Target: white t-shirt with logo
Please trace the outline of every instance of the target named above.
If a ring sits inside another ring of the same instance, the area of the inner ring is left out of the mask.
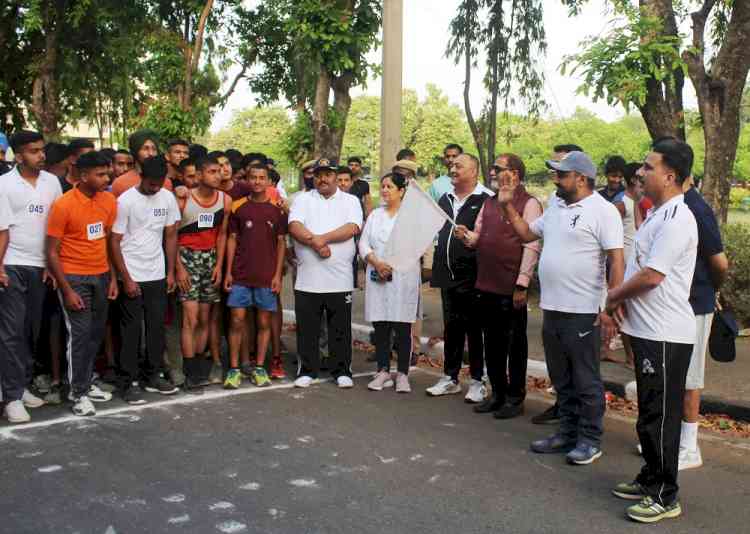
[[[322,259],[312,248],[302,245],[294,240],[295,253],[298,261],[298,269],[295,290],[316,293],[349,292],[353,290],[353,280],[352,263],[355,253],[354,238],[341,242],[328,244],[332,256]],[[327,233],[349,223],[356,224],[361,231],[363,219],[362,210],[357,197],[337,189],[336,193],[327,199],[314,190],[298,194],[293,202],[289,216],[289,223],[298,222],[302,224],[311,232],[316,235]]]
[[[117,215],[112,231],[122,235],[121,248],[125,264],[132,279],[137,282],[145,282],[161,280],[166,277],[165,261],[163,247],[164,228],[173,225],[182,219],[174,194],[163,188],[153,195],[145,195],[139,192],[137,187],[132,187],[118,197]]]
[[[578,202],[568,205],[560,198],[554,195],[545,213],[530,224],[531,231],[544,239],[539,265],[541,296],[540,306],[543,310],[585,314],[596,313],[603,309],[606,298],[607,286],[605,267],[607,251],[623,248],[623,226],[620,214],[616,207],[595,192]]]
[[[652,210],[635,235],[632,255],[626,269],[625,277],[626,281],[646,267],[665,275],[663,281],[656,288],[626,302],[627,315],[621,330],[629,335],[654,341],[690,344],[694,344],[696,333],[695,315],[689,302],[690,290],[695,267],[698,242],[697,224],[691,211],[684,201],[684,196],[680,194],[674,197],[657,209]]]
[[[15,265],[45,267],[45,241],[48,216],[52,203],[63,194],[57,177],[45,171],[40,171],[35,187],[23,178],[17,167],[0,177],[0,195],[6,197],[10,213],[9,230],[9,244],[4,260],[5,265]]]

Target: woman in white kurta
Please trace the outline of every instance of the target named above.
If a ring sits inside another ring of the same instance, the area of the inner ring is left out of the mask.
[[[411,391],[408,378],[411,350],[411,327],[417,317],[420,281],[420,267],[418,261],[408,270],[395,270],[383,260],[386,245],[392,232],[408,232],[409,228],[401,228],[398,224],[398,213],[408,182],[406,176],[397,173],[385,175],[381,180],[380,192],[383,205],[372,212],[367,219],[359,244],[360,255],[367,263],[365,293],[365,319],[373,323],[375,334],[376,355],[379,371],[368,385],[369,389],[379,391],[395,384],[390,371],[391,333],[395,333],[398,349],[397,373],[395,383],[397,393],[407,393]]]

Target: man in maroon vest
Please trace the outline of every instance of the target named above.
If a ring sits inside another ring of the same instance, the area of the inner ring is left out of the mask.
[[[481,323],[485,344],[485,358],[487,370],[492,387],[492,396],[473,408],[478,413],[494,413],[494,418],[507,419],[523,414],[528,351],[512,350],[512,338],[525,334],[525,312],[527,303],[527,291],[534,269],[539,257],[540,242],[522,243],[494,196],[485,200],[473,231],[459,226],[457,232],[468,247],[475,248],[477,252],[478,275],[475,286],[480,292],[479,299]],[[542,214],[542,205],[536,198],[528,194],[522,182],[525,176],[525,164],[516,154],[501,154],[493,167],[500,187],[509,186],[514,188],[513,205],[529,224]],[[514,332],[519,328],[523,328],[524,332]]]

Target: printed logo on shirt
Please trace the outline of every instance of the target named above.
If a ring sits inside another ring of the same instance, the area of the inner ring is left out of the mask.
[[[33,215],[35,214],[40,215],[44,214],[45,210],[44,209],[44,205],[38,204],[28,204],[27,209],[28,213]]]
[[[577,223],[581,216],[580,214],[576,214],[571,217],[571,227],[574,228],[575,228]]]
[[[200,213],[198,217],[198,228],[212,228],[214,224],[214,213]]]
[[[104,237],[104,229],[103,222],[95,222],[97,223],[87,224],[87,240],[91,241],[100,239]]]
[[[251,228],[253,227],[253,222],[251,220],[247,220],[245,224],[246,228],[250,229]]]

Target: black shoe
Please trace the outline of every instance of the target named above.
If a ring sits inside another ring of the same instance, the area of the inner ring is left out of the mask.
[[[534,441],[530,444],[530,449],[534,452],[543,454],[558,453],[566,453],[572,451],[576,446],[576,441],[567,439],[557,433],[555,435],[542,439]]]
[[[130,405],[140,405],[144,404],[148,401],[143,398],[141,393],[137,387],[130,386],[126,388],[122,391],[122,397],[125,402]]]
[[[533,424],[556,424],[560,422],[559,408],[557,403],[544,412],[535,416],[530,419]]]
[[[185,392],[189,394],[196,395],[202,395],[204,392],[204,386],[200,383],[194,380],[189,377],[186,377],[183,386]]]
[[[144,387],[145,391],[153,393],[158,393],[164,395],[171,395],[177,393],[179,389],[168,381],[160,376],[152,378],[149,382],[147,382]]]
[[[494,397],[490,397],[478,404],[473,407],[473,412],[481,414],[486,413],[490,413],[500,409],[505,402]]]
[[[494,412],[493,417],[496,419],[510,419],[522,415],[524,410],[522,403],[507,403]]]

